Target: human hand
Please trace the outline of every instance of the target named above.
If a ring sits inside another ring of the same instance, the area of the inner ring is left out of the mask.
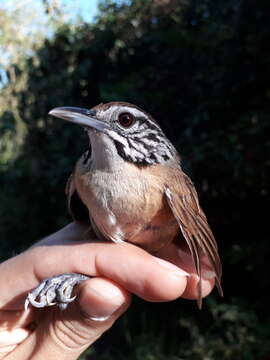
[[[130,305],[131,292],[149,301],[170,301],[181,296],[192,299],[198,297],[197,286],[198,278],[193,267],[191,258],[185,250],[175,249],[175,245],[171,244],[157,255],[163,257],[169,261],[162,260],[131,244],[122,244],[104,243],[95,241],[89,242],[80,241],[86,229],[83,225],[72,223],[56,233],[41,241],[27,251],[5,262],[0,265],[0,358],[13,359],[68,359],[77,359],[82,352],[107,330],[112,326],[115,321]],[[26,294],[45,278],[58,274],[68,272],[82,273],[94,277],[77,286],[76,291],[78,296],[75,302],[69,305],[67,310],[61,311],[57,308],[36,309],[30,308],[25,312],[23,308]],[[204,264],[202,291],[205,297],[213,288],[214,280],[207,264]],[[168,261],[174,262],[185,269],[188,273],[175,266]],[[103,321],[97,321],[92,318],[109,317]]]

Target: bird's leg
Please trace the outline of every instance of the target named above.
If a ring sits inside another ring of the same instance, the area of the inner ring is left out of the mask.
[[[62,310],[66,309],[69,303],[75,300],[76,296],[71,297],[74,286],[85,280],[89,279],[89,277],[85,275],[73,273],[68,273],[55,276],[51,277],[44,280],[33,290],[29,293],[25,302],[25,308],[27,308],[30,303],[33,307],[40,308],[49,306],[56,305]]]

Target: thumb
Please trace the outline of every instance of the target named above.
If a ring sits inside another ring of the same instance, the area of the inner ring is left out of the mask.
[[[59,359],[72,360],[77,359],[82,352],[99,338],[105,331],[109,329],[118,318],[128,307],[130,303],[130,294],[114,282],[103,278],[94,278],[86,281],[78,287],[78,292],[77,299],[74,303],[70,304],[67,310],[62,311],[57,308],[48,308],[43,310],[37,328],[19,348],[24,345],[28,347],[27,352],[29,356],[29,347],[32,347],[32,354],[31,359],[36,360],[45,358],[50,360]],[[25,357],[19,357],[21,360]]]

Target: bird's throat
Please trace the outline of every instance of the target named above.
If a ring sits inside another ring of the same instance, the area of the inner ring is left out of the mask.
[[[115,147],[114,141],[105,133],[95,131],[91,131],[89,134],[92,151],[91,156],[91,167],[93,170],[96,169],[103,171],[114,172],[122,166],[124,161],[118,154]]]

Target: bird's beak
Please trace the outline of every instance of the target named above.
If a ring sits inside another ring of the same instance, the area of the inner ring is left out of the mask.
[[[58,107],[53,109],[49,112],[49,116],[50,115],[63,119],[88,128],[93,128],[103,132],[110,127],[103,121],[97,120],[96,115],[96,111],[77,107]]]

